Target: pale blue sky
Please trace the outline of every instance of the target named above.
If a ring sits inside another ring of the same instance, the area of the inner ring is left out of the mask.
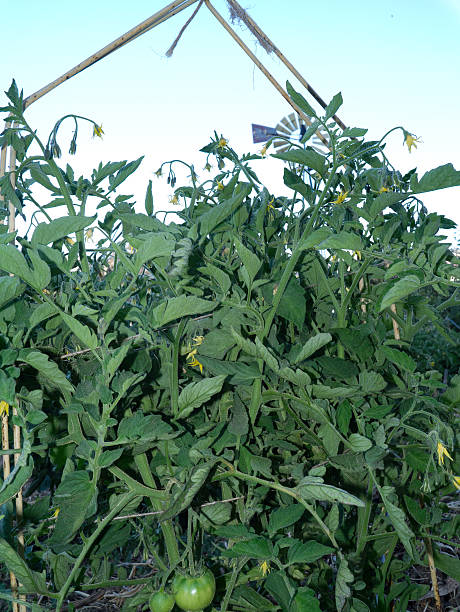
[[[197,150],[207,143],[214,130],[224,135],[238,152],[257,151],[261,145],[252,145],[251,122],[273,125],[292,110],[203,5],[170,59],[163,55],[194,8],[195,4],[57,88],[27,109],[28,120],[45,137],[57,118],[71,112],[91,117],[102,124],[106,135],[102,141],[91,140],[90,129],[81,131],[77,156],[69,161],[79,172],[89,171],[101,160],[131,159],[146,154],[137,179],[130,181],[129,190],[143,203],[146,183],[161,162],[177,157],[196,164],[199,174],[205,160]],[[460,0],[395,0],[371,1],[248,0],[241,4],[323,98],[328,100],[340,90],[345,102],[339,114],[347,125],[369,128],[369,137],[376,138],[395,125],[402,125],[423,140],[409,155],[400,133],[389,141],[388,151],[395,165],[405,171],[416,166],[422,171],[450,161],[460,169],[460,101]],[[2,19],[0,90],[7,89],[13,77],[28,96],[167,4],[160,0],[135,2],[80,0],[76,4],[54,0],[1,1]],[[236,30],[283,86],[288,77],[295,88],[302,88],[279,61],[257,46],[249,32],[235,24]],[[460,187],[426,198],[427,206],[460,222]],[[267,159],[255,163],[255,168],[272,190],[281,189],[282,163]],[[170,189],[158,180],[155,184],[155,208],[165,209]],[[213,1],[225,19],[229,17],[225,0]]]

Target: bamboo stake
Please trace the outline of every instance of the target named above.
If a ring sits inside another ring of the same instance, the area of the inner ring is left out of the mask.
[[[1,417],[2,421],[1,425],[2,435],[2,450],[9,450],[9,431],[8,427],[9,423],[8,414],[5,409]],[[11,470],[10,456],[6,454],[2,456],[3,466],[3,479],[5,480],[9,477]],[[9,571],[10,579],[11,593],[13,598],[17,599],[18,595],[18,585],[17,580],[13,572]],[[14,601],[12,605],[13,612],[19,612],[19,605]]]
[[[362,277],[361,277],[358,284],[358,288],[361,293],[363,293],[365,286],[364,278]],[[360,303],[361,310],[365,315],[366,311],[366,304],[364,298],[361,297],[360,299],[361,305]]]
[[[1,428],[2,450],[10,450],[9,439],[9,419],[7,410],[4,410],[1,417]],[[1,148],[0,161],[0,178],[5,175],[6,166],[8,154],[8,146],[5,142]],[[11,472],[11,463],[9,454],[2,455],[3,473],[3,477],[4,481],[8,478]],[[17,598],[18,594],[18,584],[15,576],[13,572],[10,572],[10,581],[11,591],[13,598]],[[12,605],[13,612],[19,612],[19,606],[15,601]],[[7,121],[5,125],[6,130],[11,127],[11,123]],[[0,201],[4,201],[4,196],[0,193]]]
[[[392,320],[393,330],[395,340],[399,341],[400,339],[400,330],[397,321],[392,316]],[[391,304],[390,309],[394,314],[397,314],[396,306],[395,304]]]
[[[9,442],[8,419],[8,415],[6,411],[2,415],[2,450],[9,451]],[[11,455],[7,454],[2,455],[3,471],[3,479],[6,480],[10,474],[11,470],[10,465],[10,456]]]
[[[311,120],[290,98],[281,86],[259,60],[245,44],[241,39],[227,23],[210,2],[209,0],[205,0],[205,4],[213,15],[251,59],[254,63],[290,105],[301,117],[307,125],[311,125]],[[326,138],[317,130],[316,134],[325,145],[329,148],[329,144]]]
[[[17,551],[21,558],[24,554],[24,533],[22,528],[23,514],[23,507],[22,488],[18,493],[15,499],[16,521],[18,528],[18,535],[17,540],[18,542]],[[9,151],[9,161],[10,181],[13,188],[15,187],[16,151],[11,145]],[[15,232],[15,206],[10,202],[8,202],[8,232]],[[13,424],[13,449],[21,449],[21,431],[19,425]],[[10,573],[10,578],[12,593],[17,597],[17,589],[19,585],[15,576]],[[13,612],[26,612],[26,606],[13,601]],[[5,429],[7,446],[9,445],[8,434],[8,415],[5,415],[5,423],[1,422]],[[14,465],[18,462],[21,453],[17,452],[14,455]],[[4,165],[0,168],[0,172],[4,173],[6,165],[6,152],[5,157]],[[26,596],[21,594],[18,599],[26,601]],[[17,416],[17,408],[13,407],[13,415]],[[10,464],[8,461],[8,474],[10,470]],[[14,127],[14,122],[12,122],[10,127]]]
[[[8,152],[8,145],[5,141],[1,148],[0,157],[0,178],[2,178],[5,174],[7,160]],[[11,128],[11,122],[7,120],[5,123],[5,130]],[[2,194],[0,189],[0,202],[4,201],[4,197]]]
[[[6,142],[2,145],[1,149],[0,158],[0,178],[4,176],[6,167],[7,156],[8,150],[8,146]],[[11,126],[11,122],[7,121],[5,123],[5,129],[9,129]],[[0,201],[3,201],[4,198],[0,191]]]
[[[399,341],[401,337],[400,334],[400,330],[397,322],[395,318],[393,316],[392,319],[393,332],[395,340]],[[393,302],[390,307],[391,312],[397,315],[397,311],[396,306]],[[390,262],[385,262],[385,267],[388,268],[390,264],[388,263]]]
[[[23,558],[25,545],[24,540],[24,532],[22,527],[23,519],[23,504],[22,487],[15,498],[16,519],[16,523],[18,530],[18,543],[17,552]],[[12,146],[10,149],[10,178],[13,188],[15,187],[16,151]],[[8,232],[15,232],[15,206],[9,201],[8,210],[9,208],[8,227]],[[13,424],[13,441],[15,449],[21,449],[21,431],[19,425]],[[20,604],[18,607],[18,612],[26,612],[27,609],[25,605]],[[20,453],[14,453],[14,461],[15,465],[19,461]],[[25,594],[20,594],[18,599],[25,601],[27,598]],[[13,415],[17,416],[17,408],[13,407]]]
[[[428,537],[424,538],[429,566],[432,583],[435,602],[437,612],[442,612],[443,609],[440,597],[435,564],[431,539]]]
[[[15,182],[16,174],[15,176],[16,162],[16,150],[12,147],[10,147],[10,160],[9,164],[10,168],[10,181],[14,190],[15,187]],[[15,208],[11,201],[8,204],[8,209],[9,213],[8,218],[8,232],[15,232]]]
[[[183,10],[199,0],[176,0],[171,3],[118,38],[95,53],[44,87],[27,97],[24,101],[24,110],[34,102],[55,88],[59,85],[97,62],[116,50]]]
[[[18,541],[17,550],[18,554],[22,557],[24,557],[24,549],[25,545],[24,540],[24,533],[22,525],[23,519],[23,504],[22,487],[15,498],[16,519],[16,523],[18,530],[17,543]],[[21,449],[21,433],[19,425],[13,425],[13,440],[15,449]],[[27,612],[27,607],[21,604],[17,606],[18,612]],[[20,456],[19,453],[14,453],[14,460],[15,466]],[[18,599],[25,601],[27,598],[25,594],[20,594]],[[13,415],[17,416],[17,408],[13,407]]]
[[[324,110],[328,105],[315,90],[309,84],[271,40],[259,27],[256,23],[241,6],[236,0],[227,0],[230,6],[237,7],[235,13],[243,15],[242,19],[254,34],[265,42],[268,48],[273,51],[276,55],[322,107]],[[343,130],[347,128],[337,115],[332,115],[334,120]]]

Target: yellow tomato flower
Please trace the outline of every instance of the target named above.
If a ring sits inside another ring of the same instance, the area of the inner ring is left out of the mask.
[[[444,457],[447,456],[451,461],[452,459],[446,447],[439,441],[438,440],[437,447],[438,461],[439,465],[444,465]]]
[[[408,132],[405,132],[405,141],[404,141],[408,148],[409,152],[411,152],[411,148],[413,147],[417,148],[417,143],[421,142],[419,138],[412,134]]]
[[[387,191],[389,191],[387,187],[383,186],[382,186],[379,191],[379,193],[389,192]]]
[[[72,238],[68,237],[66,237],[66,242],[71,245],[75,244],[75,242]]]
[[[60,510],[59,506],[53,513],[51,517],[53,519],[58,517]]]
[[[96,137],[102,138],[104,132],[101,125],[94,124],[93,127],[93,137],[98,136]]]
[[[224,186],[222,182],[221,181],[217,181],[217,189],[220,191],[224,190]]]
[[[186,349],[187,355],[186,359],[193,359],[193,357],[196,353],[197,351],[196,347],[195,349],[192,349],[190,344],[189,344]]]
[[[228,144],[228,140],[223,137],[221,137],[218,142],[218,146],[219,148],[223,148],[227,146]]]
[[[456,489],[460,490],[460,476],[453,476],[453,483],[456,488]]]
[[[86,239],[91,240],[93,236],[94,230],[94,228],[90,228],[85,232]]]
[[[262,577],[264,577],[268,574],[266,573],[270,573],[270,565],[268,561],[264,560],[263,562],[259,564],[260,572],[261,570]]]
[[[266,212],[268,212],[269,218],[271,220],[273,220],[274,216],[275,207],[273,205],[274,201],[275,201],[273,196],[268,203],[266,208]]]
[[[4,413],[7,417],[9,414],[9,405],[8,403],[4,401],[0,401],[0,417],[2,417]]]
[[[348,191],[341,191],[336,200],[335,200],[331,203],[337,204],[341,204],[346,198],[348,194]]]
[[[262,157],[266,157],[267,153],[267,144],[265,144],[262,148],[259,153]]]
[[[162,176],[162,168],[160,168],[162,167],[158,168],[158,170],[153,173],[158,177],[158,178]]]
[[[179,203],[178,197],[175,195],[169,197],[169,202],[174,205],[178,205]]]
[[[201,336],[197,336],[193,338],[195,348],[192,349],[190,345],[188,345],[187,352],[186,360],[188,365],[194,367],[199,366],[201,374],[203,371],[203,367],[196,357],[197,349],[196,347],[200,345],[205,337]]]
[[[357,256],[355,257],[359,260],[362,260],[362,256],[361,251],[357,250],[353,251],[353,256]]]
[[[195,356],[193,356],[191,360],[188,363],[188,365],[193,367],[198,366],[200,370],[200,373],[203,373],[203,367],[201,363],[197,360]]]

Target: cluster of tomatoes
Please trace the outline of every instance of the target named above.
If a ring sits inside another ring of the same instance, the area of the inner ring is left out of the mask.
[[[207,570],[195,576],[180,574],[176,574],[172,584],[172,593],[161,590],[155,593],[150,598],[149,603],[151,612],[170,612],[175,604],[184,611],[189,612],[198,612],[210,605],[214,597],[216,588],[214,576],[210,570]]]

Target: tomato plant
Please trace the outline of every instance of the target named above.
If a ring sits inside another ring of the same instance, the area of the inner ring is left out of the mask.
[[[442,236],[453,222],[424,208],[423,193],[460,184],[460,172],[448,164],[419,176],[415,170],[402,176],[386,157],[385,140],[369,141],[363,128],[341,129],[330,121],[342,100],[336,95],[324,116],[313,119],[327,131],[331,148],[318,150],[305,142],[291,142],[288,150],[272,155],[280,161],[285,191],[278,197],[261,184],[255,171],[263,156],[238,154],[217,133],[203,149],[206,165],[217,164],[216,174],[202,177],[186,162],[166,162],[154,174],[168,176],[180,222],[168,223],[153,207],[154,181],[148,183],[144,207],[119,191],[143,160],[106,162],[80,177],[57,159],[61,121],[85,121],[73,114],[56,123],[47,142],[28,124],[16,84],[7,92],[9,125],[0,136],[0,145],[13,144],[17,153],[15,173],[1,178],[0,222],[13,210],[30,217],[30,227],[16,234],[0,223],[0,414],[9,413],[9,440],[14,440],[12,422],[20,428],[21,444],[2,453],[17,461],[0,488],[0,550],[2,584],[7,584],[9,569],[18,575],[28,606],[42,603],[48,609],[74,606],[79,592],[122,588],[132,595],[126,609],[149,605],[151,577],[164,585],[188,555],[213,568],[221,583],[214,605],[224,612],[249,608],[343,612],[393,609],[402,612],[430,591],[410,570],[431,564],[455,580],[460,580],[458,564],[445,547],[455,548],[458,531],[455,496],[460,485],[458,415],[460,396],[455,312],[460,284],[459,259]],[[195,612],[212,603],[215,591],[214,579],[209,572],[175,578],[173,595],[180,608]],[[445,344],[442,370],[435,363],[438,353],[426,352],[431,325]],[[24,510],[19,523],[10,503],[22,489]],[[153,604],[171,606],[171,596],[155,594]],[[14,548],[21,528],[24,541],[23,555]],[[289,87],[293,99],[300,107],[307,102]],[[135,577],[126,574],[130,564],[136,565]],[[3,589],[0,598],[11,600],[12,594]]]
[[[173,582],[173,589],[174,599],[178,607],[186,611],[193,612],[197,612],[209,606],[213,600],[216,588],[214,576],[210,570],[206,570],[197,576],[177,574]]]

